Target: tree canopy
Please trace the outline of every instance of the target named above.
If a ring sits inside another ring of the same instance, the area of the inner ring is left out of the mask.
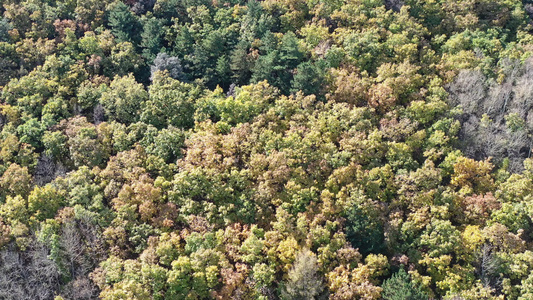
[[[533,292],[533,110],[531,86],[533,82],[533,3],[515,0],[343,0],[214,1],[198,0],[0,0],[0,298],[5,299],[405,299],[531,299]]]

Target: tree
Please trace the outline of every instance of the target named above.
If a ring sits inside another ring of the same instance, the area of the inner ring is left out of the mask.
[[[318,271],[318,264],[316,256],[308,249],[304,249],[297,255],[293,266],[288,274],[288,281],[284,286],[282,293],[282,299],[295,300],[301,299],[302,300],[311,300],[318,299],[323,290],[323,281]]]
[[[279,46],[277,37],[272,32],[267,32],[262,39],[263,44],[260,49],[262,53],[257,60],[253,72],[252,81],[255,82],[266,80],[271,84],[279,88],[284,94],[288,94],[290,90],[290,85],[292,78],[292,74],[294,70],[302,60],[304,54],[299,49],[298,40],[293,32],[289,32],[282,37]]]
[[[293,32],[289,32],[284,34],[281,40],[280,51],[280,59],[282,64],[288,67],[288,69],[295,69],[304,57],[304,53],[300,49],[298,38],[296,36]]]
[[[168,128],[162,129],[154,139],[154,141],[147,145],[146,148],[147,153],[152,154],[161,158],[168,163],[172,163],[182,156],[182,150],[184,147],[185,135],[184,131],[181,130],[172,126]]]
[[[48,258],[48,249],[34,239],[33,238],[31,244],[27,251],[21,251],[12,245],[7,248],[0,251],[0,298],[5,299],[34,299],[39,300],[52,299],[59,292],[60,280],[58,269],[54,262]]]
[[[423,292],[421,288],[417,286],[410,280],[410,276],[406,273],[402,264],[402,266],[398,272],[392,275],[392,277],[384,281],[382,287],[383,289],[382,296],[384,300],[404,300],[408,299],[413,300],[426,300],[430,298]]]
[[[384,248],[384,236],[383,227],[379,220],[377,220],[369,216],[360,208],[356,204],[346,212],[346,222],[345,227],[347,241],[348,239],[354,248],[358,248],[360,252],[364,255],[371,253],[380,253]]]
[[[12,27],[8,20],[2,17],[0,17],[0,42],[5,42],[9,41],[10,37],[9,36],[9,30],[13,29],[12,28]]]
[[[186,80],[183,70],[180,59],[177,57],[172,57],[165,53],[162,52],[157,54],[157,55],[153,61],[153,65],[150,68],[151,75],[149,79],[153,82],[157,72],[166,71],[170,78],[182,81]]]
[[[80,24],[87,24],[89,28],[93,30],[103,25],[106,12],[106,6],[110,4],[113,0],[81,0],[76,2],[76,7],[74,11],[75,20]]]
[[[4,43],[0,43],[0,85],[5,86],[9,82],[11,78],[15,78],[19,74],[19,60],[18,56],[16,52],[16,46],[13,44]]]
[[[22,143],[26,143],[31,145],[35,148],[39,149],[42,147],[41,144],[42,136],[44,132],[45,126],[40,122],[39,122],[37,118],[31,118],[25,123],[18,126],[17,129],[20,136],[20,140]]]
[[[77,91],[77,106],[75,109],[82,112],[88,112],[92,111],[97,104],[102,94],[108,87],[108,85],[100,82],[95,82],[87,80],[82,83],[82,84],[78,86]]]
[[[136,43],[138,42],[140,25],[136,16],[130,11],[128,6],[121,1],[117,1],[109,12],[109,25],[113,34],[118,40],[120,42],[129,42]]]
[[[137,53],[134,45],[130,42],[123,42],[114,46],[111,50],[110,60],[110,64],[105,64],[104,74],[108,75],[110,77],[125,76],[132,72],[142,78],[147,74],[140,72],[145,66],[141,56]]]
[[[221,121],[226,124],[233,125],[252,121],[252,119],[268,108],[273,95],[277,94],[277,90],[271,86],[265,81],[245,86],[236,89],[234,96],[225,97],[223,93],[222,89],[218,88],[199,102],[197,113],[197,118],[204,117],[208,114],[212,121]]]
[[[232,72],[232,77],[236,82],[238,84],[246,84],[250,79],[252,72],[254,61],[248,52],[250,45],[248,42],[241,40],[236,46],[231,53],[229,60],[229,66]]]
[[[484,161],[476,161],[472,159],[463,157],[459,157],[453,166],[454,170],[451,180],[452,185],[458,186],[466,193],[474,191],[474,192],[478,191],[483,192],[489,190],[493,184],[493,180],[490,172],[493,168],[493,166],[490,162],[490,158]]]
[[[28,197],[28,211],[33,215],[39,220],[42,221],[46,219],[55,217],[57,210],[65,204],[64,198],[63,191],[59,191],[49,184],[43,187],[35,187]]]
[[[144,48],[143,51],[143,55],[149,64],[156,58],[156,55],[161,51],[163,39],[162,21],[156,18],[151,18],[144,22],[143,31],[141,35],[142,40],[140,45]]]
[[[4,196],[9,195],[14,196],[19,195],[25,197],[28,195],[31,190],[32,181],[32,177],[29,173],[27,167],[22,167],[15,163],[11,164],[0,178],[0,187],[2,191],[0,195]]]
[[[42,142],[44,146],[44,153],[48,156],[52,157],[58,161],[62,160],[66,158],[66,154],[69,150],[66,148],[68,137],[60,131],[56,131],[52,132],[47,130],[42,137]]]
[[[152,10],[157,0],[136,0],[134,4],[131,9],[133,12],[139,15],[145,14],[147,12]]]
[[[34,176],[34,180],[35,184],[41,186],[52,181],[57,175],[56,174],[57,167],[51,156],[44,154],[42,154],[39,159],[35,168]]]
[[[68,158],[76,167],[87,166],[95,166],[101,164],[110,154],[103,145],[97,129],[95,125],[88,122],[85,117],[78,117],[80,116],[63,121],[60,125],[64,127],[64,132],[68,139],[66,144],[70,155]],[[63,136],[53,134],[52,137],[57,137],[59,138],[53,142],[62,141]],[[62,146],[56,144],[55,147]]]
[[[324,80],[325,82],[324,73],[324,61],[320,61],[314,64],[310,62],[304,62],[298,65],[296,72],[293,78],[291,92],[294,93],[301,91],[306,95],[310,95],[313,94],[319,96],[322,91]]]
[[[129,75],[122,77],[117,76],[111,83],[109,89],[102,93],[100,100],[100,102],[105,109],[108,117],[113,120],[113,119],[125,124],[136,122],[139,118],[139,110],[148,97],[148,94],[142,85],[136,82],[136,81],[131,72]]]
[[[346,247],[340,249],[337,253],[341,254],[341,259],[340,264],[327,274],[329,288],[331,292],[330,299],[342,300],[355,299],[380,299],[382,289],[377,285],[378,281],[377,278],[386,274],[388,267],[388,262],[386,257],[382,255],[375,255],[371,254],[366,257],[365,262],[361,262],[361,255],[355,249]]]
[[[170,20],[173,18],[177,18],[183,20],[186,16],[186,10],[185,3],[179,0],[157,0],[154,6],[153,11],[155,16],[166,20]]]
[[[188,256],[181,256],[176,260],[172,262],[172,269],[168,274],[168,296],[176,298],[209,298],[209,291],[214,289],[219,284],[218,279],[220,272],[218,264],[221,257],[217,252],[211,249],[199,249]]]
[[[149,89],[149,96],[147,100],[142,102],[142,106],[141,121],[153,125],[158,128],[163,128],[170,125],[180,128],[191,128],[194,124],[194,115],[196,103],[201,96],[203,91],[199,87],[192,84],[181,82],[168,76],[168,72],[157,72],[153,74],[153,82]]]

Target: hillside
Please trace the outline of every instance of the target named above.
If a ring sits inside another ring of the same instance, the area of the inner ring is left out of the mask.
[[[343,300],[496,299],[533,300],[533,122],[533,1],[501,0],[227,0],[0,0],[0,299],[322,299]]]

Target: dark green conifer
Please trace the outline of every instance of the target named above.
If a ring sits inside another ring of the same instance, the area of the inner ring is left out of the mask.
[[[418,287],[410,280],[410,276],[407,274],[402,265],[402,268],[390,278],[384,281],[382,288],[383,288],[382,297],[386,300],[427,300],[428,296]]]

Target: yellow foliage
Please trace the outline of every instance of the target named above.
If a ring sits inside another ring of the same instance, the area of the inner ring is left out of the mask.
[[[463,243],[465,248],[470,251],[474,251],[477,249],[484,243],[485,239],[478,225],[468,225],[465,229],[462,234]]]
[[[490,173],[493,167],[489,159],[482,161],[476,161],[472,159],[464,157],[458,157],[454,165],[454,173],[451,179],[451,184],[461,188],[461,193],[467,194],[478,191],[482,191],[489,190],[494,184]]]

